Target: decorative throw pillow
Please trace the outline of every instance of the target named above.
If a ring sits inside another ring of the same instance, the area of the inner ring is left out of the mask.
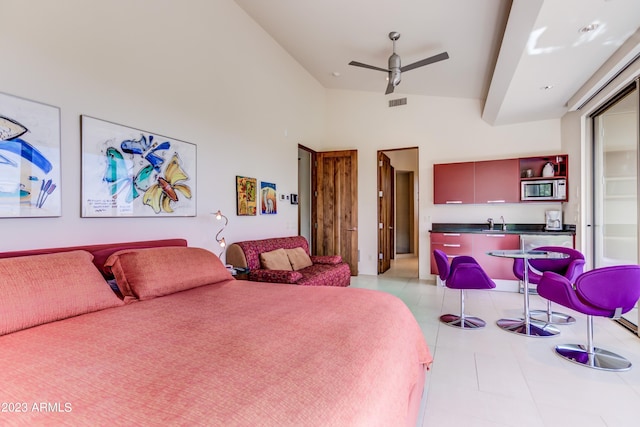
[[[0,259],[0,274],[1,280],[0,289],[2,296],[0,300],[0,335],[86,313],[124,304],[111,289],[92,261],[94,257],[89,252],[81,250]]]
[[[283,248],[281,248],[268,252],[264,252],[260,254],[260,259],[261,265],[263,269],[274,270],[283,270],[292,271],[292,267],[286,252]]]
[[[311,260],[309,256],[302,247],[299,247],[291,249],[284,249],[287,255],[291,264],[292,268],[296,271],[313,265]]]
[[[200,286],[233,279],[231,274],[216,255],[202,248],[188,247],[157,247],[142,249],[129,249],[116,252],[110,256],[105,263],[105,267],[111,271],[126,302],[130,302],[135,299],[144,300]]]

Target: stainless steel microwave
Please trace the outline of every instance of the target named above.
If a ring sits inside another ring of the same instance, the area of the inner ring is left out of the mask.
[[[562,201],[566,200],[567,192],[567,186],[566,179],[537,179],[533,180],[521,181],[521,201],[551,201],[555,200]]]

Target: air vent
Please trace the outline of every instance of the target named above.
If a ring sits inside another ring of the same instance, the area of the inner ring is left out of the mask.
[[[407,104],[407,98],[405,97],[406,98],[402,98],[391,100],[389,100],[389,107],[394,107]]]

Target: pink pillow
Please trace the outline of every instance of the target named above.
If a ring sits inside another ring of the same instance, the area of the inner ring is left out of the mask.
[[[130,302],[135,299],[144,300],[200,286],[233,279],[231,274],[216,255],[202,248],[186,247],[158,247],[143,249],[129,249],[118,251],[111,255],[105,263],[105,268],[111,271],[126,302]]]
[[[123,304],[111,289],[106,281],[93,263],[93,256],[85,250],[74,251],[0,259],[0,335],[58,320]]]

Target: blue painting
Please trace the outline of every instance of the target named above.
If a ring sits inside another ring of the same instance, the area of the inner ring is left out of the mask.
[[[196,146],[186,142],[82,115],[82,217],[124,217],[165,216],[195,216]]]
[[[0,217],[52,217],[61,215],[60,179],[60,112],[59,108],[14,96],[0,93]]]
[[[267,182],[261,181],[261,214],[277,214],[277,199],[276,184]]]

